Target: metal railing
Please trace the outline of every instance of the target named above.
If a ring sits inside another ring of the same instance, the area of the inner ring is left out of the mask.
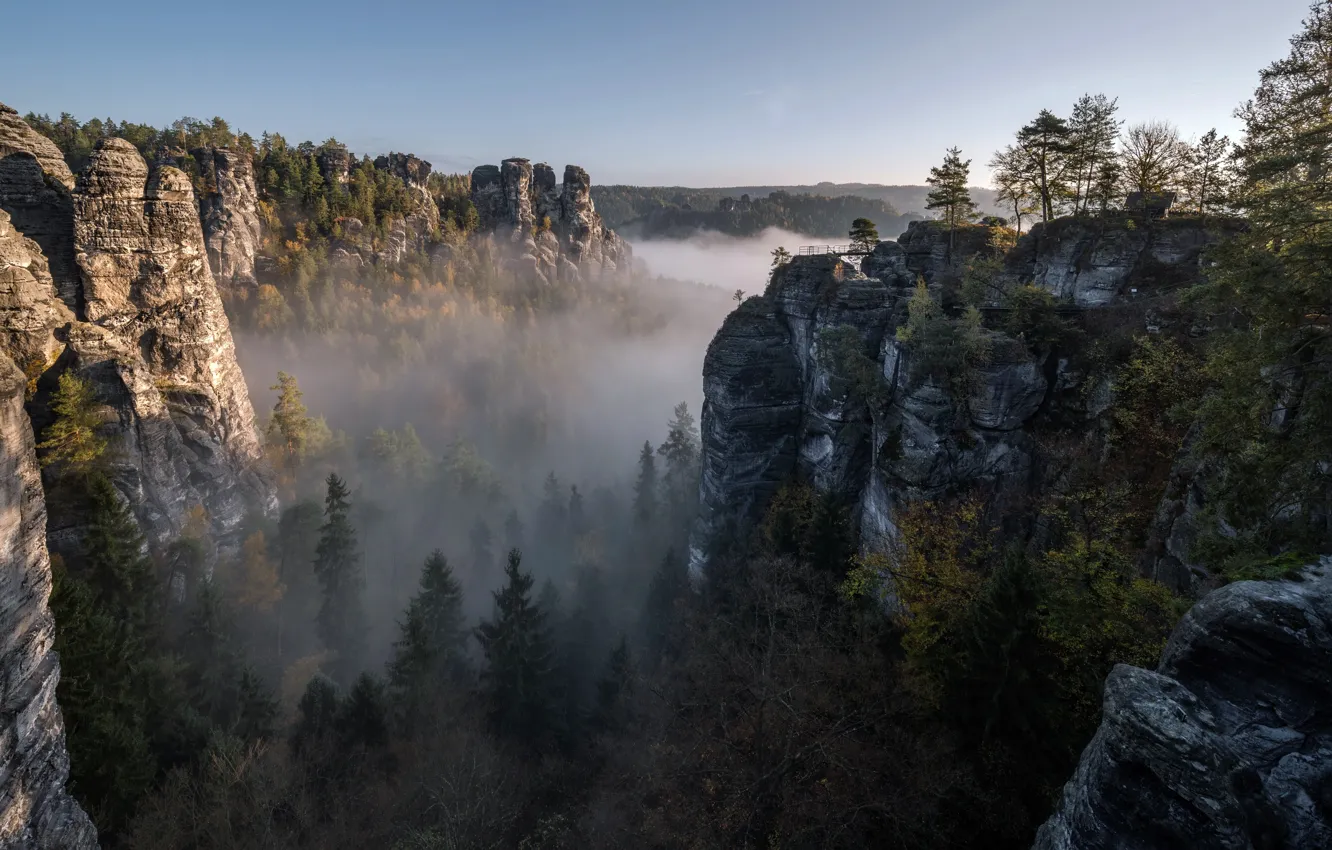
[[[798,248],[798,255],[804,256],[821,255],[856,256],[868,255],[871,251],[861,246],[853,245],[809,245]]]

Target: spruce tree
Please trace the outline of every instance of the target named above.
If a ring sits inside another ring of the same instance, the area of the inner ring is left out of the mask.
[[[622,635],[611,651],[603,672],[597,683],[596,704],[594,719],[596,726],[602,730],[613,730],[622,726],[624,722],[623,702],[631,686],[631,674],[629,653],[626,638]]]
[[[640,453],[638,475],[634,487],[635,496],[633,509],[635,522],[641,526],[649,525],[656,520],[658,501],[658,484],[654,453],[650,442],[645,442]]]
[[[316,620],[319,635],[326,647],[337,654],[332,667],[340,681],[350,681],[360,670],[365,638],[366,622],[363,605],[365,581],[354,529],[350,521],[350,506],[346,485],[336,474],[330,474],[326,481],[327,489],[324,516],[313,569],[322,589],[322,603]]]
[[[490,725],[497,734],[519,741],[538,750],[548,741],[552,731],[553,707],[551,699],[553,656],[552,642],[546,622],[546,613],[531,601],[532,575],[521,570],[521,555],[516,550],[509,553],[505,586],[494,593],[495,610],[491,619],[482,623],[475,632],[487,660],[482,680]]]
[[[970,160],[963,161],[960,156],[960,148],[954,147],[947,150],[942,165],[932,167],[926,181],[933,188],[927,195],[926,210],[940,210],[949,230],[949,256],[951,260],[955,247],[955,234],[958,226],[973,219],[976,213],[976,204],[972,201],[968,187]]]
[[[158,692],[156,657],[160,639],[160,589],[135,520],[114,486],[102,475],[87,478],[87,530],[79,554],[66,564],[54,564],[54,583],[50,604],[56,623],[55,649],[60,654],[62,671],[57,693],[65,720],[71,763],[71,787],[103,831],[114,832],[124,824],[141,795],[148,791],[157,773],[156,730],[149,725],[153,695]]]
[[[459,676],[463,665],[466,635],[462,608],[463,596],[461,587],[443,554],[437,549],[427,558],[422,569],[418,592],[412,597],[400,626],[400,638],[394,645],[394,656],[389,665],[389,686],[401,713],[411,722],[448,681]]]
[[[668,424],[667,438],[658,449],[658,453],[665,461],[664,487],[673,526],[672,532],[682,531],[692,517],[697,500],[698,481],[701,446],[694,418],[690,413],[686,401],[675,405],[672,419]]]

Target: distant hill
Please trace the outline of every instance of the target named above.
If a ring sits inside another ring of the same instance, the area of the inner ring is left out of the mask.
[[[904,230],[908,221],[928,217],[924,205],[929,186],[893,186],[857,183],[837,184],[826,182],[814,185],[722,187],[718,188],[648,187],[622,185],[592,186],[592,196],[597,209],[608,225],[630,237],[681,238],[702,229],[742,236],[754,235],[767,227],[779,227],[819,237],[844,238],[852,220],[861,216],[875,221],[882,235],[891,239]],[[1003,214],[994,202],[994,189],[972,188],[972,195],[984,214]]]

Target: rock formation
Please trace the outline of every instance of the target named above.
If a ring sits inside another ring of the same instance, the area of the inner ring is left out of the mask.
[[[59,297],[72,309],[77,309],[78,287],[73,255],[72,211],[70,192],[74,186],[74,177],[55,144],[29,127],[12,108],[0,103],[0,207],[9,213],[17,229],[40,246],[59,288]]]
[[[44,850],[51,847],[78,850],[98,847],[95,826],[65,790],[69,769],[62,716],[56,702],[56,689],[60,674],[58,658],[53,650],[54,626],[48,606],[52,578],[45,538],[46,515],[31,425],[24,410],[26,377],[0,352],[0,566],[0,633],[5,636],[0,648],[0,699],[4,720],[0,728],[0,847],[9,850]],[[0,219],[0,235],[8,223]]]
[[[432,239],[436,238],[440,227],[439,209],[429,191],[427,182],[431,171],[431,164],[411,154],[390,153],[375,160],[374,167],[392,174],[403,180],[412,198],[412,206],[406,216],[391,223],[385,246],[376,259],[381,263],[399,264],[408,254],[424,252]]]
[[[236,360],[228,321],[207,263],[203,238],[189,178],[172,166],[161,167],[149,176],[147,165],[131,144],[117,138],[100,141],[74,192],[76,260],[80,271],[87,326],[78,324],[68,332],[73,365],[96,379],[100,397],[117,411],[121,485],[140,512],[149,538],[161,539],[173,532],[189,507],[201,503],[222,536],[237,528],[249,506],[271,508],[276,504],[271,484],[264,475],[262,454],[246,385]]]
[[[43,401],[60,371],[72,368],[91,379],[108,412],[106,434],[114,447],[113,479],[129,499],[148,539],[159,543],[174,535],[192,506],[203,505],[219,538],[227,542],[249,508],[274,509],[274,489],[265,470],[246,385],[237,365],[229,325],[208,264],[203,234],[190,180],[176,168],[166,165],[152,172],[131,144],[114,138],[100,142],[72,193],[66,189],[69,170],[45,148],[50,143],[27,128],[12,112],[2,113],[7,158],[28,169],[24,192],[0,193],[0,198],[0,343],[6,356],[20,364],[39,391],[29,407],[39,429],[50,418]],[[54,516],[49,533],[53,547],[70,546],[78,536],[79,516]],[[46,246],[68,251],[72,277],[65,277],[46,253]],[[29,173],[35,164],[52,169],[38,174],[43,190]]]
[[[699,517],[691,543],[691,572],[699,579],[723,527],[757,522],[776,486],[793,474],[854,503],[863,544],[873,547],[895,537],[894,511],[904,502],[934,498],[978,486],[1015,495],[1034,485],[1032,429],[1039,415],[1063,428],[1090,426],[1107,410],[1106,387],[1085,387],[1066,359],[1031,352],[1026,344],[996,331],[982,331],[991,355],[963,387],[951,386],[921,369],[895,332],[906,318],[906,304],[919,279],[937,293],[957,284],[970,257],[993,252],[1000,230],[979,224],[961,229],[950,252],[947,232],[938,222],[916,222],[895,242],[881,242],[857,269],[833,256],[797,256],[777,272],[763,297],[749,299],[721,326],[704,363],[703,454]],[[1069,305],[1091,309],[1135,300],[1134,288],[1155,293],[1198,278],[1198,251],[1223,235],[1226,224],[1204,226],[1194,219],[1172,222],[1153,234],[1112,223],[1070,219],[1024,236],[997,269],[1003,285],[1030,282],[1046,288]],[[873,374],[875,387],[852,387],[843,367],[828,368],[825,335],[850,331]]]
[[[1223,850],[1332,847],[1332,641],[1332,559],[1324,559],[1291,580],[1234,583],[1212,593],[1196,605],[1178,625],[1155,672],[1119,665],[1106,680],[1102,725],[1085,750],[1075,775],[1065,788],[1056,812],[1038,833],[1035,850],[1094,850],[1129,847],[1141,850],[1189,847]]]
[[[493,232],[507,266],[521,278],[537,283],[550,283],[558,279],[576,282],[612,278],[629,270],[632,255],[626,242],[605,226],[592,201],[588,173],[577,166],[566,166],[563,183],[556,185],[554,169],[543,163],[532,165],[528,159],[514,158],[504,160],[501,166],[485,165],[474,169],[472,176],[472,202],[477,209],[482,229]]]
[[[261,243],[262,234],[258,211],[258,196],[252,162],[247,154],[226,148],[198,148],[190,153],[199,164],[204,182],[212,189],[199,199],[199,210],[210,267],[219,283],[252,287],[256,285],[255,270],[255,257]]]

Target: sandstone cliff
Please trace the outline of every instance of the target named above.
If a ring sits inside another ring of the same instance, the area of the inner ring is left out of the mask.
[[[1332,677],[1332,560],[1324,559],[1295,581],[1240,582],[1212,592],[1193,608],[1174,631],[1156,672],[1118,665],[1106,681],[1102,726],[1085,750],[1076,773],[1065,789],[1057,810],[1037,835],[1036,850],[1093,850],[1128,847],[1144,850],[1186,847],[1243,850],[1254,848],[1311,848],[1332,846]]]
[[[46,515],[31,425],[24,410],[26,378],[6,356],[0,352],[0,566],[0,635],[0,699],[4,720],[0,730],[0,847],[6,850],[82,849],[98,847],[95,827],[64,789],[69,771],[62,718],[55,697],[60,672],[58,659],[53,649],[54,627],[48,604],[52,578],[45,538]],[[0,217],[0,245],[4,244],[7,221]]]
[[[518,276],[538,284],[561,280],[576,282],[609,279],[628,272],[632,259],[628,244],[604,224],[591,199],[588,172],[576,166],[566,166],[562,184],[556,184],[553,168],[541,162],[533,166],[528,159],[514,158],[503,161],[502,166],[484,165],[475,169],[472,176],[472,202],[477,209],[482,229],[492,232],[506,266]]]
[[[895,537],[894,515],[899,505],[979,487],[1016,496],[1029,492],[1034,483],[1032,430],[1038,424],[1071,432],[1095,428],[1107,405],[1104,388],[1090,386],[1066,359],[993,330],[983,332],[990,356],[963,387],[953,386],[913,364],[913,351],[896,338],[917,280],[924,280],[933,292],[955,291],[970,258],[994,253],[1000,230],[979,225],[962,228],[950,249],[947,231],[936,222],[917,222],[896,242],[881,242],[856,270],[850,262],[829,256],[798,256],[777,272],[763,297],[750,298],[722,325],[704,363],[703,456],[699,517],[691,543],[691,571],[699,579],[724,526],[745,527],[758,520],[780,482],[795,475],[854,503],[862,541],[872,547]],[[1226,228],[1183,219],[1150,231],[1117,223],[1075,218],[1026,234],[995,268],[996,282],[1005,287],[1021,282],[1046,288],[1071,310],[1126,305],[1144,315],[1179,284],[1198,279],[1200,250],[1223,236]],[[853,332],[860,358],[871,365],[874,387],[853,387],[847,368],[827,366],[826,334]],[[1188,578],[1175,570],[1176,584],[1187,590]]]
[[[227,543],[248,509],[270,510],[276,506],[274,488],[265,469],[248,393],[236,360],[229,325],[208,264],[205,242],[190,180],[168,165],[151,172],[134,147],[116,138],[101,141],[76,186],[62,160],[50,157],[49,144],[9,111],[0,113],[7,162],[18,162],[25,184],[3,183],[0,206],[7,214],[0,238],[0,340],[8,357],[21,363],[39,392],[29,407],[39,429],[49,418],[43,403],[59,372],[72,367],[92,380],[107,411],[106,435],[112,443],[115,481],[129,499],[149,540],[164,541],[175,534],[192,506],[203,505],[220,539]],[[58,547],[78,537],[78,516],[57,516],[52,519],[51,542]],[[67,271],[62,271],[45,251],[67,252]]]
[[[199,211],[210,267],[220,283],[243,286],[256,286],[255,259],[262,237],[258,208],[258,196],[252,162],[248,155],[226,148],[200,148],[191,151],[191,155],[199,164],[204,181],[211,189],[199,199]]]

